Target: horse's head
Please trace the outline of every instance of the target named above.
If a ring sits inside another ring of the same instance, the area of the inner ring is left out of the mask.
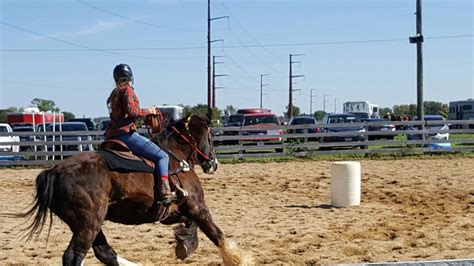
[[[215,154],[210,126],[210,121],[205,117],[199,115],[191,114],[176,123],[175,131],[171,128],[181,141],[180,142],[184,141],[184,145],[188,145],[192,153],[191,160],[200,165],[205,173],[211,173],[217,170],[218,162]]]

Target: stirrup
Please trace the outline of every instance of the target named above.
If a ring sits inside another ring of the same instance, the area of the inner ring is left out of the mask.
[[[176,197],[178,201],[179,201],[184,198],[187,198],[189,195],[189,193],[185,190],[179,187],[180,186],[174,186],[176,187],[176,191],[172,193],[176,196]]]
[[[186,172],[190,171],[190,167],[188,163],[184,160],[181,160],[179,164],[182,171],[182,172]]]

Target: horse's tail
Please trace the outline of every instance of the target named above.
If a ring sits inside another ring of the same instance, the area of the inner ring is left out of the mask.
[[[38,238],[46,222],[48,214],[49,212],[50,220],[48,233],[47,240],[48,241],[51,229],[53,218],[50,208],[53,201],[53,190],[56,176],[53,169],[49,169],[47,170],[43,170],[36,178],[36,192],[34,200],[31,204],[33,205],[29,210],[24,213],[15,214],[11,215],[18,218],[24,218],[29,219],[34,216],[33,222],[22,230],[24,234],[23,238],[27,238],[27,240],[31,240],[36,234],[36,238]]]

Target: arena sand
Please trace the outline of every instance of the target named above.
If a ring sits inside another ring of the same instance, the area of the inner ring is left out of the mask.
[[[330,161],[304,161],[280,163],[222,165],[214,175],[205,175],[198,171],[205,191],[206,200],[215,220],[227,237],[236,241],[239,246],[252,254],[258,264],[293,263],[320,264],[470,258],[474,257],[474,158],[441,159],[362,160],[362,202],[360,206],[344,208],[331,208],[330,203]],[[199,231],[200,245],[195,253],[182,262],[174,257],[174,240],[171,227],[158,224],[149,224],[138,226],[128,226],[106,222],[103,227],[109,242],[119,255],[129,260],[143,264],[221,264],[218,249]],[[68,227],[56,217],[47,246],[45,230],[38,241],[25,242],[18,239],[22,220],[1,217],[0,222],[0,264],[60,264],[62,255],[71,237]],[[34,179],[41,169],[0,169],[0,212],[20,212],[31,202],[34,191]],[[85,261],[86,265],[99,263],[90,250]]]

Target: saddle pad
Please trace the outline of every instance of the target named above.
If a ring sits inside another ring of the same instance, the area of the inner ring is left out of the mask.
[[[104,150],[98,150],[97,153],[101,155],[107,163],[111,171],[124,172],[141,172],[152,173],[154,172],[154,168],[150,166],[143,161],[127,159],[120,157],[110,151]]]

